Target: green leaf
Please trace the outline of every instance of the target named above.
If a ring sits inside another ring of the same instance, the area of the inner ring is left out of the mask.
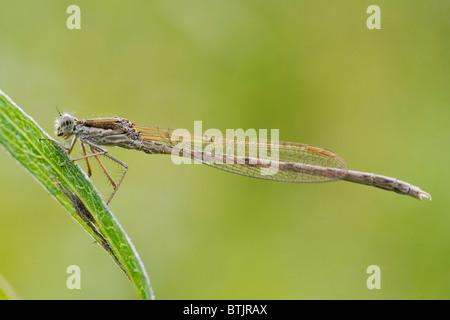
[[[51,141],[38,139],[51,137],[41,129],[39,125],[20,108],[5,94],[0,89],[0,143],[71,215],[108,253],[123,271],[135,287],[141,299],[154,299],[153,291],[144,267],[132,243],[112,213],[102,200],[101,196],[83,170],[75,163],[70,163],[62,167],[60,165],[70,160],[66,152]]]

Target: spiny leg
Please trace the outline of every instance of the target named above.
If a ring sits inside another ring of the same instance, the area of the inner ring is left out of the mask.
[[[79,157],[68,161],[62,164],[61,167],[74,162],[82,159],[86,159],[88,167],[88,175],[91,176],[91,171],[90,166],[88,160],[89,157],[95,157],[111,182],[114,188],[113,192],[109,198],[107,202],[108,207],[119,186],[123,180],[128,168],[127,164],[107,154],[107,150],[93,143],[86,140],[81,140],[80,139],[84,155],[84,156]],[[98,157],[99,155],[103,155],[107,157],[121,165],[124,169],[121,177],[117,183],[115,183]],[[75,135],[68,147],[64,145],[58,141],[51,138],[42,138],[38,140],[48,140],[54,143],[63,149],[69,154],[72,152],[75,143],[77,138]],[[87,154],[86,149],[85,151],[84,143],[88,144],[91,148],[92,154]],[[96,153],[93,151],[96,150]]]
[[[91,177],[92,173],[88,158],[84,158],[86,159],[87,169],[88,173],[87,171],[89,177]],[[81,140],[81,145],[84,156],[88,155],[87,154],[85,147],[83,142]],[[97,156],[96,158],[98,159]]]
[[[112,184],[114,188],[116,187],[116,183],[115,182],[109,173],[106,168],[103,164],[101,160],[100,160],[98,156],[95,156],[95,157],[103,171],[104,171],[111,184]],[[92,146],[90,146],[91,152],[94,153],[96,152]]]
[[[70,154],[72,151],[74,146],[77,139],[77,136],[74,136],[69,145],[70,146],[66,146],[60,142],[52,138],[41,138],[39,139],[40,141],[45,140],[53,142],[55,144],[60,147],[68,153],[66,154]]]
[[[86,154],[83,156],[76,158],[70,160],[62,164],[61,166],[64,166],[68,164],[82,159],[86,159],[90,157],[94,157],[100,155],[105,155],[107,152],[107,150],[93,144],[95,146],[100,150],[96,153],[90,154]],[[89,145],[91,145],[91,143],[86,141],[82,141],[85,143]]]
[[[113,185],[114,189],[107,202],[108,207],[110,203],[118,188],[123,180],[126,173],[128,169],[128,165],[120,160],[113,157],[106,152],[109,152],[105,149],[93,143],[88,141],[83,141],[90,146],[92,152],[96,151],[99,153],[94,153],[88,156],[92,156],[96,157],[96,158]],[[114,181],[109,174],[98,157],[100,155],[101,155],[105,156],[114,161],[120,165],[124,168],[122,175],[117,183],[114,182]]]
[[[74,136],[74,137],[69,145],[70,146],[66,146],[60,142],[54,139],[50,138],[42,138],[38,140],[47,140],[52,142],[60,147],[67,152],[68,156],[71,153],[74,147],[75,143],[77,139],[77,136]],[[89,177],[93,174],[92,173],[88,159],[91,155],[87,155],[85,147],[83,141],[80,141],[84,156],[82,157],[81,158],[86,158],[87,167],[88,171],[88,175]],[[67,164],[75,161],[80,159],[80,158],[76,158],[68,161],[62,164],[61,167],[67,165]]]

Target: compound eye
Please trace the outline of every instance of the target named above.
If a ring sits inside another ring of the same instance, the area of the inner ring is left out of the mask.
[[[60,119],[60,127],[62,134],[67,133],[71,133],[73,130],[74,125],[74,121],[73,117],[67,114],[63,114]]]
[[[74,117],[66,113],[61,116],[55,122],[55,133],[57,136],[61,136],[66,139],[70,137],[74,132],[75,122],[76,121]]]

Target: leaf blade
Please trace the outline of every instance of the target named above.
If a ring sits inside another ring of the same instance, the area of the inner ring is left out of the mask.
[[[117,220],[106,205],[88,177],[76,163],[70,163],[61,168],[61,164],[70,160],[69,156],[52,142],[38,139],[51,137],[41,129],[39,125],[19,107],[0,89],[0,142],[11,155],[58,201],[85,230],[101,245],[125,273],[135,287],[141,299],[154,299],[154,295],[144,266],[134,246]],[[89,212],[93,218],[92,225],[80,215],[80,211],[85,213]],[[102,245],[106,241],[111,249],[110,251]],[[80,201],[85,208],[81,209]]]

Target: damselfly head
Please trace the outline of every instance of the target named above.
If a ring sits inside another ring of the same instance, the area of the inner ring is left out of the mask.
[[[76,119],[72,116],[66,113],[63,113],[55,122],[55,133],[57,136],[61,136],[65,139],[69,138],[74,132],[75,121]]]

